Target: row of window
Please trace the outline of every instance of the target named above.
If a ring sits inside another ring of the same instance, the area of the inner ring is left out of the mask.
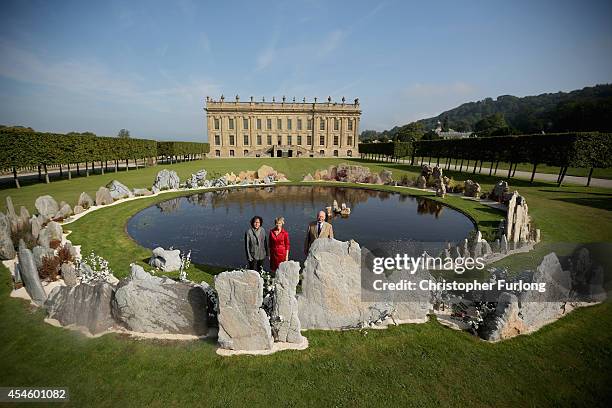
[[[229,150],[229,156],[231,157],[235,157],[235,152],[233,149]],[[221,156],[221,151],[219,150],[215,150],[215,154],[216,158]],[[320,149],[319,153],[320,157],[325,155],[325,151]],[[245,149],[244,151],[243,149],[243,155],[246,156],[249,154],[249,150]],[[333,152],[333,156],[338,156],[339,154],[338,150],[334,150]],[[347,154],[348,157],[352,157],[352,151],[348,149]],[[297,155],[301,157],[302,152],[298,152]]]
[[[292,118],[286,118],[286,130],[293,130],[293,122]],[[325,130],[326,122],[326,118],[319,118],[319,130]],[[235,122],[234,118],[228,118],[228,129],[233,130],[235,129]],[[283,130],[283,119],[278,117],[276,125],[276,130]],[[339,130],[340,126],[340,120],[334,117],[333,122],[333,130]],[[214,129],[219,131],[221,124],[219,118],[214,118]],[[256,130],[262,130],[262,118],[256,118]],[[272,119],[268,118],[266,121],[266,130],[272,130]],[[249,129],[249,119],[243,118],[243,122],[242,129]],[[353,131],[353,119],[348,119],[347,126],[349,131]],[[307,119],[307,130],[312,130],[313,123],[313,119]],[[297,130],[302,130],[302,119],[296,119]]]
[[[236,145],[235,135],[229,135],[229,145]],[[286,138],[287,145],[293,145],[293,139],[292,135],[287,135]],[[244,134],[243,137],[243,145],[249,145],[249,135]],[[283,138],[281,134],[276,137],[276,145],[282,145]],[[338,146],[339,144],[339,136],[334,134],[333,139],[333,145]],[[262,135],[256,135],[256,145],[262,145]],[[306,135],[306,145],[312,145],[312,135]],[[302,136],[297,134],[296,139],[296,145],[302,145]],[[221,140],[220,135],[215,135],[215,145],[221,145]],[[325,145],[325,136],[320,134],[319,141],[319,145]],[[272,145],[273,139],[272,135],[267,135],[267,145]],[[349,135],[347,138],[347,145],[352,146],[353,142],[353,138]]]

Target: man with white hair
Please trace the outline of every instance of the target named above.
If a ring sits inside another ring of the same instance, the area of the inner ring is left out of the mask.
[[[334,238],[333,232],[333,228],[331,224],[325,221],[326,215],[325,211],[319,211],[317,217],[317,221],[310,223],[308,229],[305,242],[305,246],[304,251],[307,256],[311,245],[316,239],[321,238]]]

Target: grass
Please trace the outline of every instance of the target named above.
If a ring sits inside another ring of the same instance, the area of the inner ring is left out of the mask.
[[[612,377],[612,303],[607,303],[578,310],[533,334],[494,344],[483,342],[470,335],[445,328],[433,320],[428,323],[361,332],[307,331],[311,347],[304,351],[287,351],[264,357],[247,356],[223,358],[214,354],[215,344],[210,341],[176,342],[129,339],[115,334],[90,340],[70,331],[43,324],[43,311],[29,308],[24,301],[7,297],[11,287],[7,270],[0,265],[0,384],[14,386],[69,386],[73,406],[331,406],[455,406],[460,405],[489,406],[605,406],[612,397],[609,385]],[[530,254],[507,258],[506,264],[518,267],[531,265],[556,242],[612,242],[611,190],[570,186],[558,188],[549,183],[530,183],[513,179],[510,184],[526,197],[532,215],[545,240]],[[192,162],[56,182],[0,191],[0,199],[10,194],[16,204],[31,207],[36,197],[48,193],[74,204],[81,191],[92,192],[115,177],[131,187],[150,186],[157,171],[164,167],[176,169],[182,178],[203,167],[213,174],[257,168],[264,163],[286,173],[291,180],[300,180],[304,174],[343,160],[322,159],[229,159]],[[130,215],[156,202],[181,193],[168,193],[98,210],[65,227],[73,232],[70,239],[83,245],[84,253],[95,247],[97,253],[107,258],[120,276],[125,276],[129,262],[145,260],[151,252],[140,247],[125,234],[125,223]],[[474,202],[456,197],[447,197],[444,202],[469,215],[483,229],[491,228],[504,215]],[[415,177],[419,168],[405,165],[355,161],[377,169],[388,168],[398,178],[405,174]],[[209,281],[220,270],[194,264],[189,272],[190,279]],[[485,192],[500,178],[445,172],[460,181],[468,177],[480,182]]]

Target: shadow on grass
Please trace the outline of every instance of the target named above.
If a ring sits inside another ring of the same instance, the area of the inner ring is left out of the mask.
[[[551,198],[552,200],[565,202],[579,205],[588,207],[611,211],[612,209],[612,201],[610,195],[606,198],[587,197],[581,198]]]

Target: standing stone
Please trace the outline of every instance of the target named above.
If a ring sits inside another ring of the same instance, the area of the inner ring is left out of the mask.
[[[115,200],[126,198],[130,198],[133,197],[133,194],[127,186],[116,180],[112,180],[112,181],[108,183],[106,187],[109,189],[111,197]]]
[[[109,189],[105,187],[100,187],[96,193],[96,198],[95,200],[96,206],[106,205],[111,204],[113,203],[113,199],[112,197]]]
[[[180,250],[165,250],[161,247],[158,247],[153,250],[152,255],[149,261],[149,265],[160,269],[165,272],[178,271],[181,266]]]
[[[46,219],[50,219],[56,215],[59,210],[58,204],[53,197],[49,195],[44,195],[46,196],[41,196],[37,198],[35,202],[35,206],[39,214],[43,216]]]
[[[47,295],[44,290],[38,274],[38,271],[35,264],[32,252],[27,248],[24,241],[20,239],[18,258],[21,277],[27,292],[33,302],[40,306],[43,305],[47,297]]]
[[[485,240],[482,240],[482,256],[487,256],[491,254],[492,253],[492,249],[490,244]]]
[[[55,251],[47,246],[47,247],[39,245],[33,248],[32,251],[33,257],[37,270],[41,271],[42,267],[44,258],[55,257]]]
[[[55,220],[61,220],[69,217],[73,212],[70,206],[66,203],[64,203],[60,208],[53,218]]]
[[[501,203],[505,201],[507,194],[508,196],[509,187],[507,182],[505,181],[499,181],[494,187],[494,188],[490,195],[490,199],[494,200]]]
[[[527,327],[520,315],[520,311],[517,296],[504,291],[499,297],[495,312],[485,323],[483,332],[481,335],[485,340],[496,341],[507,339],[518,335],[527,332]]]
[[[94,285],[86,284],[82,284],[74,286],[59,286],[54,288],[51,292],[45,304],[49,318],[58,320],[63,326],[74,325],[87,328],[91,334],[97,334],[105,331],[114,325],[114,321],[111,313],[111,301],[115,290],[114,286],[106,282],[99,282]]]
[[[38,239],[41,228],[41,226],[36,216],[32,216],[31,221],[30,219],[31,230],[32,236],[36,239]]]
[[[81,206],[84,210],[86,210],[95,204],[93,200],[86,192],[82,192],[79,197],[77,204],[77,205]]]
[[[176,172],[165,169],[159,171],[154,181],[152,188],[153,193],[157,193],[161,191],[167,190],[178,189],[180,185],[180,180]]]
[[[416,187],[420,189],[425,189],[427,186],[427,182],[426,178],[422,175],[420,175],[417,179]]]
[[[77,284],[77,272],[75,266],[71,263],[63,263],[61,266],[61,275],[64,281],[67,286],[76,286]]]
[[[13,199],[9,196],[6,197],[6,202],[7,216],[12,217],[16,217],[16,214],[15,209],[12,200]]]
[[[18,218],[17,217],[18,230],[21,231],[30,231],[31,229],[30,220],[30,216],[29,212],[25,207],[21,206],[20,210],[20,214]]]
[[[0,260],[8,260],[12,259],[16,256],[16,252],[11,238],[11,229],[10,222],[8,218],[5,214],[0,212]]]
[[[220,346],[225,349],[240,350],[268,350],[272,348],[273,341],[269,319],[265,311],[261,308],[263,300],[263,280],[257,272],[249,270],[227,271],[215,276],[215,287],[218,293],[219,309],[218,319],[219,327],[218,341]]]
[[[52,221],[47,224],[47,226],[40,231],[38,241],[39,245],[46,247],[50,247],[51,241],[57,240],[61,242],[63,237],[63,231],[61,225],[54,221]]]
[[[508,246],[508,241],[506,235],[502,235],[501,246],[501,252],[505,254],[507,254],[509,249]]]
[[[300,332],[301,326],[298,314],[298,304],[296,296],[296,287],[299,281],[299,276],[300,266],[298,262],[294,261],[281,262],[276,272],[274,298],[272,310],[272,330],[275,340],[281,342],[298,343],[302,343],[304,339]]]
[[[129,277],[120,281],[117,287],[112,304],[113,316],[127,328],[135,332],[177,334],[204,335],[208,332],[207,323],[208,316],[207,307],[207,297],[202,287],[187,282],[178,282],[166,277],[162,278],[154,276],[144,271],[139,265],[133,264],[131,268],[131,273]]]
[[[82,206],[78,205],[76,205],[73,210],[74,214],[77,215],[84,212],[85,210]]]
[[[309,173],[306,175],[305,175],[302,181],[308,182],[313,181],[314,181],[314,180],[313,176]]]

